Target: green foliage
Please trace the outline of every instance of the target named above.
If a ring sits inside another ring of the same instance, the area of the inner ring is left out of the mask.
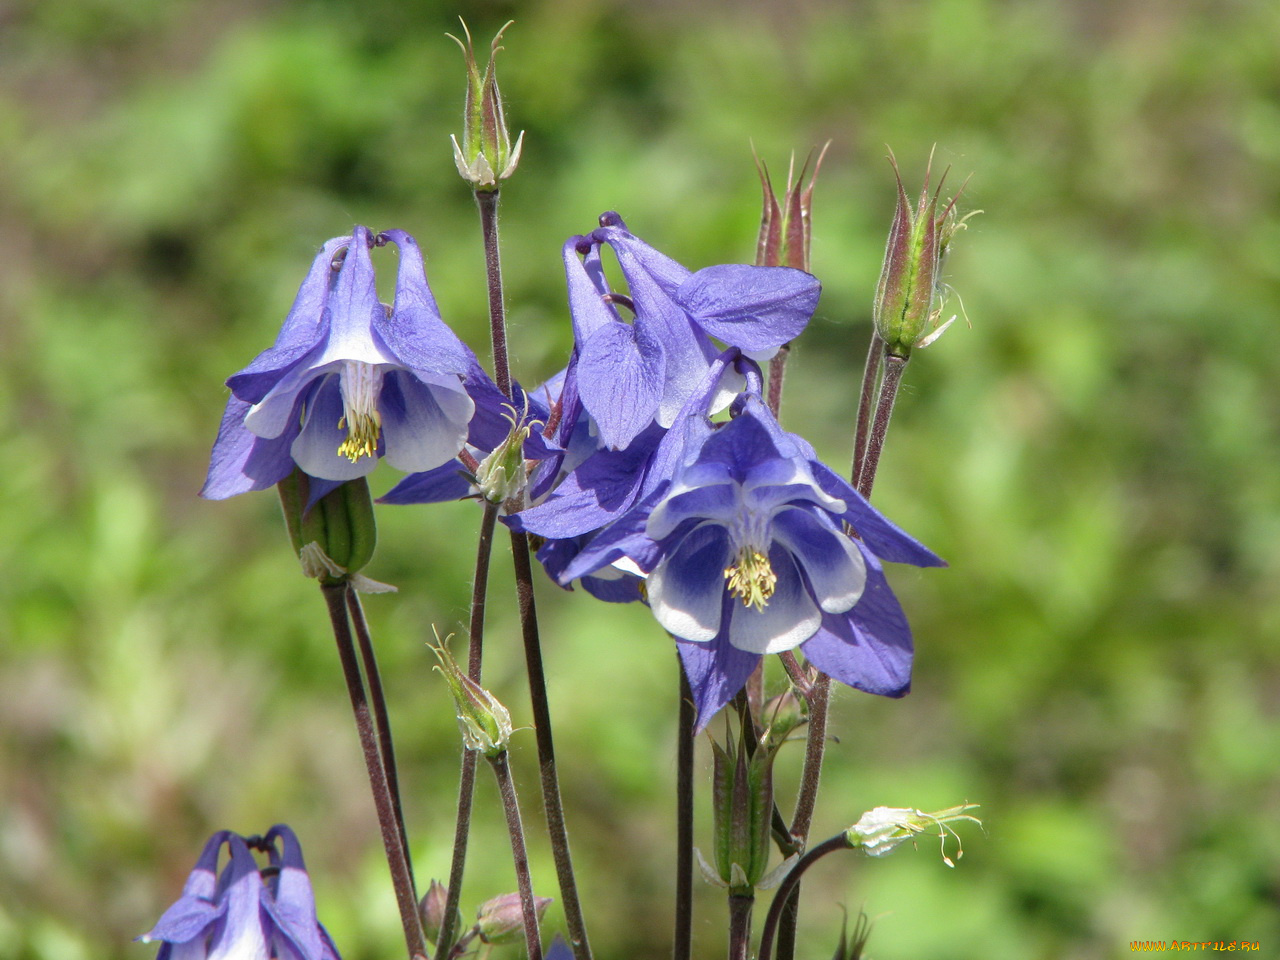
[[[869,949],[877,959],[1114,956],[1132,939],[1280,940],[1273,900],[1280,885],[1280,549],[1280,207],[1280,121],[1274,75],[1279,10],[1265,3],[823,2],[726,18],[667,4],[494,3],[466,12],[478,37],[514,16],[502,67],[510,124],[527,132],[520,174],[502,193],[515,375],[533,384],[563,364],[569,342],[559,244],[616,208],[636,233],[691,266],[752,259],[759,206],[748,138],[776,171],[786,153],[834,139],[814,197],[813,268],[826,287],[818,317],[794,351],[784,417],[834,463],[844,461],[893,191],[886,141],[915,183],[931,146],[970,183],[961,212],[982,207],[946,264],[971,319],[913,358],[881,467],[878,505],[953,563],[946,572],[890,571],[918,635],[916,689],[900,703],[841,693],[814,836],[827,836],[871,806],[981,802],[989,836],[971,839],[955,872],[926,855],[824,863],[807,888],[801,956],[829,954],[844,901],[878,919]],[[226,392],[220,382],[270,341],[318,244],[358,222],[416,233],[444,316],[472,344],[484,343],[485,295],[475,212],[450,155],[464,92],[452,10],[433,4],[71,2],[21,5],[6,17],[1,68],[0,449],[7,465],[0,530],[0,955],[21,960],[146,957],[130,940],[173,898],[207,834],[223,826],[249,833],[287,819],[303,838],[325,919],[348,960],[395,955],[398,925],[320,597],[292,557],[273,494],[209,504],[196,498]],[[542,585],[546,657],[570,827],[597,954],[604,960],[667,953],[676,680],[671,648],[643,609],[610,607]],[[368,603],[392,701],[420,883],[447,871],[458,748],[453,708],[430,672],[430,624],[452,632],[465,616],[478,507],[379,508],[380,549],[366,573],[402,590]],[[505,552],[497,551],[485,684],[527,724]],[[482,778],[465,909],[512,887],[497,799]],[[539,836],[533,742],[519,731],[511,741],[540,893],[555,894],[549,850]],[[699,955],[717,955],[722,901],[700,890]],[[774,779],[784,811],[799,752],[784,750]]]

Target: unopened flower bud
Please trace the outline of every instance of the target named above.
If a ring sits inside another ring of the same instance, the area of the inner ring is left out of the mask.
[[[505,752],[512,732],[512,725],[509,712],[495,697],[465,674],[459,667],[443,642],[438,642],[431,649],[439,661],[437,669],[445,679],[455,700],[458,720],[466,748],[479,751],[491,759]]]
[[[777,748],[760,744],[749,758],[745,737],[750,735],[743,730],[736,744],[731,739],[725,748],[713,739],[713,830],[715,842],[715,867],[721,881],[734,893],[749,893],[765,876],[769,861],[773,804],[772,770]]]
[[[862,847],[870,856],[884,856],[904,841],[924,833],[936,834],[941,839],[943,860],[949,866],[954,866],[953,859],[946,854],[946,841],[949,836],[955,836],[959,846],[959,838],[950,824],[960,821],[970,821],[981,825],[981,820],[967,813],[977,804],[964,804],[933,813],[927,813],[917,809],[878,807],[866,813],[845,834],[850,847]],[[958,847],[956,859],[963,855],[962,847]]]
[[[860,911],[854,924],[852,934],[848,929],[848,918],[847,913],[843,919],[840,940],[832,960],[861,960],[865,955],[865,949],[871,933],[872,923],[865,913]]]
[[[875,298],[873,312],[874,324],[889,356],[907,358],[914,347],[928,345],[942,330],[936,330],[940,309],[937,304],[941,287],[941,264],[954,234],[964,226],[965,218],[957,218],[955,210],[956,197],[949,199],[940,215],[938,209],[945,173],[931,196],[928,175],[914,211],[908,200],[895,159],[890,157],[897,181],[898,201]]]
[[[807,721],[807,702],[790,686],[787,690],[766,702],[762,711],[762,715],[765,725],[764,741],[766,745],[776,750],[795,729]]]
[[[295,550],[303,560],[307,573],[325,582],[337,582],[351,578],[370,561],[376,545],[376,531],[372,503],[367,483],[363,477],[345,482],[314,502],[310,503],[310,485],[316,481],[296,467],[291,474],[277,484],[288,531]]]
[[[830,141],[821,150],[813,167],[813,172],[806,187],[805,179],[809,166],[808,158],[798,176],[794,178],[794,155],[789,168],[787,184],[780,202],[776,195],[766,165],[757,158],[757,170],[760,177],[763,194],[763,209],[757,247],[756,264],[762,266],[788,266],[809,272],[812,194],[823,158],[829,146]]]
[[[500,944],[516,941],[523,932],[523,911],[519,893],[509,893],[491,899],[480,906],[477,913],[477,926],[481,941],[490,944]],[[540,921],[553,899],[534,896],[533,900],[536,916]]]
[[[522,147],[523,131],[512,146],[509,137],[494,68],[494,62],[503,32],[510,24],[509,20],[492,40],[489,60],[483,75],[479,69],[468,28],[463,21],[465,41],[449,35],[463,50],[468,77],[464,116],[464,127],[461,146],[456,137],[452,138],[455,160],[460,175],[478,190],[493,191],[498,189],[498,182],[511,176],[518,164]]]
[[[432,878],[427,892],[420,901],[420,910],[423,922],[424,932],[428,940],[434,943],[438,943],[444,920],[447,907],[448,888]],[[460,918],[460,913],[455,909],[455,917]],[[454,930],[458,929],[459,924],[455,923]]]

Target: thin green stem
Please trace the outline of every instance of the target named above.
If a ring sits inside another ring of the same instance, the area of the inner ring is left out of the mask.
[[[779,886],[770,907],[762,932],[758,960],[770,960],[772,953],[774,937],[785,904],[799,884],[803,874],[817,861],[831,852],[850,848],[847,834],[842,832],[816,846],[801,858]]]
[[[677,837],[675,922],[673,960],[688,960],[691,956],[692,924],[694,783],[693,779],[695,708],[692,692],[682,663],[677,656],[679,672],[679,696],[677,742],[677,800],[676,805]]]
[[[510,772],[506,750],[488,759],[497,779],[508,827],[517,882],[521,905],[528,960],[541,960],[542,956],[538,917],[533,892],[519,806],[514,784]]]
[[[557,773],[551,720],[541,652],[528,539],[525,533],[511,531],[511,537],[518,603],[529,685],[544,807],[571,948],[576,960],[591,960],[592,956],[576,883]]]
[[[461,763],[455,834],[446,899],[446,907],[437,948],[437,956],[447,957],[455,934],[467,853],[476,768],[475,752],[464,748]],[[486,503],[479,532],[469,622],[468,677],[479,684],[482,678],[482,655],[488,578],[497,510],[496,505]]]
[[[405,825],[393,741],[384,692],[368,625],[357,591],[349,588],[346,595],[347,606],[357,639],[377,731],[380,754],[394,811],[400,842],[410,873],[410,881],[413,886],[416,900],[416,882],[414,878]]]
[[[413,960],[426,956],[426,946],[406,849],[401,844],[394,809],[361,675],[348,618],[345,594],[351,588],[345,583],[321,584],[326,603],[365,761],[385,851],[394,887],[409,957]]]
[[[857,412],[852,463],[851,482],[856,486],[859,478],[865,453],[873,403],[884,344],[877,332],[873,329],[864,369]]]
[[[906,358],[889,355],[884,358],[883,374],[870,435],[856,485],[863,497],[870,498],[880,458],[901,379],[907,363]]]

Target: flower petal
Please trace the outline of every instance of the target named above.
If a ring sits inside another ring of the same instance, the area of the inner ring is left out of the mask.
[[[145,942],[163,941],[173,944],[184,944],[205,933],[207,929],[223,912],[223,906],[214,904],[217,882],[217,862],[221,848],[230,836],[229,831],[219,831],[212,836],[206,844],[195,866],[184,885],[182,896],[168,908],[150,931],[136,939]]]
[[[689,683],[697,713],[695,733],[699,733],[708,725],[715,714],[737,694],[760,661],[760,656],[734,648],[723,633],[710,643],[699,643],[677,640],[677,650]]]
[[[691,519],[712,519],[724,526],[734,517],[740,508],[737,487],[726,479],[726,482],[679,489],[669,492],[650,514],[646,524],[646,532],[653,540],[660,540],[671,534],[681,523]]]
[[[506,521],[513,529],[522,530],[553,539],[576,537],[598,530],[616,519],[631,508],[641,493],[651,459],[656,457],[655,449],[662,437],[662,429],[652,426],[623,450],[601,450],[592,455],[568,475],[545,502],[511,517]]]
[[[558,582],[563,585],[627,557],[634,561],[641,570],[649,570],[658,560],[661,547],[646,535],[644,527],[651,504],[647,499],[595,534],[558,577]],[[661,491],[653,495],[654,499],[661,496]]]
[[[352,240],[329,299],[329,327],[325,352],[318,365],[339,361],[357,361],[375,365],[391,362],[395,359],[373,339],[374,323],[385,319],[385,311],[377,297],[375,273],[370,255],[370,238],[368,229],[359,225],[353,233]]]
[[[684,311],[671,299],[671,295],[690,275],[687,269],[629,233],[622,227],[610,226],[593,231],[592,238],[609,244],[617,256],[636,310],[636,326],[661,344],[665,352],[665,365],[660,406],[655,417],[661,426],[669,427],[687,399],[697,388],[718,351],[706,335],[696,328]]]
[[[208,956],[209,960],[268,960],[269,948],[263,924],[261,908],[264,890],[257,866],[243,839],[233,834],[228,841],[231,861],[219,883],[225,905],[225,913],[219,924]]]
[[[474,354],[443,321],[427,281],[421,249],[415,239],[403,230],[386,230],[382,235],[397,245],[400,255],[393,308],[389,316],[381,308],[374,318],[372,328],[398,362],[420,374],[451,375],[463,376],[478,365]]]
[[[867,550],[861,548],[867,563],[867,584],[859,603],[845,614],[826,614],[820,630],[801,647],[807,659],[825,673],[850,686],[869,693],[898,698],[909,692],[913,651],[913,644],[909,625],[878,564]]]
[[[947,566],[945,561],[881,514],[846,481],[829,468],[817,461],[810,448],[808,454],[817,484],[830,495],[844,500],[848,508],[841,518],[852,526],[862,540],[881,559],[924,567]]]
[[[821,285],[815,277],[794,268],[725,264],[703,268],[687,279],[672,297],[703,330],[727,344],[752,352],[775,349],[799,336],[814,312],[821,292]]]
[[[385,456],[391,465],[405,472],[430,470],[455,458],[465,445],[469,422],[475,409],[474,403],[455,378],[454,383],[426,384],[408,371],[399,370],[386,373],[379,403]]]
[[[731,555],[727,531],[719,524],[705,523],[695,527],[681,539],[671,552],[664,556],[649,574],[647,585],[648,600],[655,617],[663,627],[678,638],[696,642],[708,642],[720,632],[723,596],[725,592],[723,571]]]
[[[289,448],[293,438],[290,433],[272,440],[263,439],[250,432],[243,424],[251,405],[233,396],[229,398],[213,449],[206,481],[200,493],[202,497],[215,500],[223,499],[246,492],[265,489],[279,482],[292,472],[294,464]]]
[[[293,831],[285,825],[279,824],[272,827],[264,840],[271,845],[278,837],[282,848],[281,856],[272,855],[273,864],[279,868],[272,884],[274,897],[263,897],[263,903],[275,926],[275,945],[283,960],[322,960],[323,949],[311,882],[307,873],[300,845]]]
[[[866,566],[862,555],[851,539],[842,532],[833,528],[830,520],[824,520],[825,514],[816,514],[800,507],[786,507],[773,517],[773,531],[775,539],[789,550],[801,567],[819,605],[825,613],[841,613],[853,607],[862,595],[866,581]]]
[[[378,499],[378,503],[401,504],[434,503],[458,500],[474,494],[476,489],[462,463],[455,459],[428,471],[413,473],[403,479],[386,494]]]
[[[807,589],[792,556],[780,546],[774,545],[769,554],[769,560],[777,579],[773,593],[763,610],[734,601],[727,636],[734,647],[756,654],[779,653],[792,649],[811,637],[821,624],[822,617],[813,598]]]
[[[598,244],[593,243],[586,237],[577,236],[569,238],[561,250],[566,274],[569,302],[575,341],[582,344],[598,330],[613,323],[621,322],[616,310],[601,297],[610,292],[601,269]],[[586,245],[585,261],[578,253]]]
[[[653,421],[662,395],[665,350],[662,344],[637,326],[614,322],[598,328],[580,347],[576,374],[581,401],[598,425],[602,439],[610,448],[623,449]]]
[[[261,401],[289,367],[296,363],[308,352],[322,343],[327,329],[324,313],[331,286],[335,276],[331,266],[334,255],[352,242],[349,235],[328,240],[316,256],[308,274],[302,284],[273,346],[262,352],[245,368],[227,380],[227,384],[239,399],[251,404]]]
[[[347,430],[339,425],[345,413],[337,374],[330,374],[316,387],[309,401],[304,404],[304,420],[301,431],[290,447],[293,459],[306,474],[328,480],[345,481],[368,475],[376,467],[377,457],[362,457],[354,462],[337,452],[346,438]]]

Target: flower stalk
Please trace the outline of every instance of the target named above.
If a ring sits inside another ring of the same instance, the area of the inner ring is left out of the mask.
[[[673,960],[688,960],[691,956],[692,926],[692,903],[694,851],[693,839],[694,791],[693,775],[694,757],[694,733],[696,714],[692,691],[682,662],[678,658],[679,680],[679,696],[677,738],[677,786],[676,819],[677,829],[675,926],[673,942]]]
[[[507,822],[519,894],[528,960],[542,960],[541,940],[539,930],[538,909],[533,892],[518,800],[509,767],[507,752],[504,750],[488,758],[497,780]]]
[[[378,738],[379,748],[399,837],[411,883],[416,890],[405,827],[394,747],[386,701],[371,636],[358,593],[355,589],[347,589],[346,594],[347,607],[358,643]]]
[[[517,598],[530,694],[544,808],[571,946],[575,960],[591,960],[592,956],[574,874],[557,773],[551,719],[541,652],[528,538],[525,533],[511,530],[511,539]],[[475,193],[484,243],[490,314],[490,325],[496,384],[506,396],[511,396],[511,381],[507,345],[498,226],[499,191],[477,189]]]
[[[456,933],[468,843],[477,759],[473,751],[464,749],[462,754],[454,838],[446,902],[437,947],[437,956],[448,957]],[[482,679],[482,659],[488,578],[497,510],[496,504],[485,503],[479,533],[469,619],[468,677],[478,685]]]
[[[345,595],[351,589],[348,583],[324,583],[321,587],[328,611],[361,745],[401,919],[408,955],[413,960],[426,957],[426,945],[407,850],[402,844],[394,807],[357,659],[348,616]]]

